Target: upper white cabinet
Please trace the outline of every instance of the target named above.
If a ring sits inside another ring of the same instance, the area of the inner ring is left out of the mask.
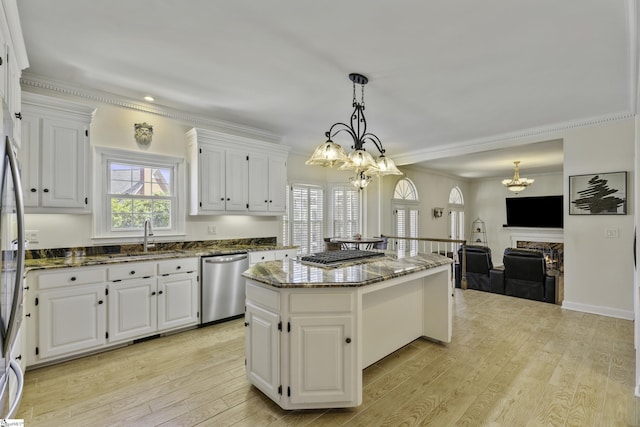
[[[22,145],[19,155],[22,165],[22,180],[26,212],[37,213],[90,213],[89,128],[95,109],[63,100],[25,92],[23,99],[22,126]]]
[[[12,137],[16,146],[21,147],[21,93],[20,78],[23,70],[29,66],[26,50],[21,27],[16,0],[1,0],[0,5],[0,96],[4,102],[4,106],[11,120],[8,123],[10,127],[4,131]]]
[[[286,164],[289,147],[201,129],[194,128],[186,133],[189,150],[190,178],[190,214],[232,214],[237,213],[255,215],[277,215],[285,213]]]

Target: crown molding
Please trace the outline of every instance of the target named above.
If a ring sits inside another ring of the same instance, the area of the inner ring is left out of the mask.
[[[397,165],[406,165],[431,160],[469,154],[508,147],[527,144],[531,142],[525,138],[529,138],[552,134],[546,137],[550,139],[559,137],[552,135],[575,129],[635,118],[635,112],[626,111],[597,117],[563,122],[546,126],[525,129],[519,131],[470,140],[457,143],[442,144],[435,147],[398,154],[392,157]]]
[[[282,138],[275,133],[226,121],[214,119],[161,105],[151,105],[138,102],[129,98],[119,96],[114,94],[93,89],[80,88],[74,85],[25,72],[20,79],[23,90],[38,92],[44,91],[49,93],[65,95],[138,111],[185,122],[198,126],[205,126],[226,133],[231,133],[280,145]]]

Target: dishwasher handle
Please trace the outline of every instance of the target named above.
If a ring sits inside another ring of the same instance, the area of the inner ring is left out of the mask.
[[[236,254],[238,255],[224,256],[215,256],[204,258],[204,263],[215,264],[220,264],[234,262],[242,260],[248,258],[247,254]]]

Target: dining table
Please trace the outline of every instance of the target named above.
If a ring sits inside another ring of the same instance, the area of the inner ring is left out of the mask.
[[[362,237],[360,238],[332,238],[330,242],[340,243],[342,249],[355,249],[364,250],[373,249],[377,243],[381,243],[384,242],[384,238],[380,237]]]

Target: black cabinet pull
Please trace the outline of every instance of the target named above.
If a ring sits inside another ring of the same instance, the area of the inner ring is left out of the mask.
[[[158,291],[158,295],[162,295],[163,293],[162,289],[161,291]]]
[[[69,279],[72,281],[76,281],[77,280],[75,276],[74,276]]]
[[[103,300],[99,300],[98,303],[99,304],[103,304]]]
[[[47,193],[50,191],[48,190],[50,189],[46,188],[42,190],[44,191],[43,192]]]
[[[269,200],[269,203],[272,203],[272,200]]]
[[[36,188],[32,188],[29,190],[33,193],[37,192]]]
[[[230,198],[225,199],[228,201],[230,201]]]
[[[155,296],[156,294],[155,290],[154,292],[151,293],[152,296]]]
[[[16,114],[15,112],[15,117],[19,119],[20,120],[22,120],[22,116],[21,112],[17,112]]]
[[[347,344],[351,343],[351,338],[346,338],[346,342]]]
[[[250,323],[246,322],[244,324],[245,327],[249,326],[249,324]]]
[[[266,201],[265,199],[265,203],[268,203],[267,199]]]
[[[226,199],[223,197],[219,200],[223,201]]]
[[[20,360],[23,358],[21,357],[23,356],[19,355],[15,357],[15,360]]]
[[[181,269],[181,266],[177,266],[176,269],[179,270]]]
[[[134,275],[135,273],[135,272],[133,269],[131,272],[130,270],[130,275]]]
[[[25,314],[25,317],[31,317],[31,315],[32,314],[29,313]]]

